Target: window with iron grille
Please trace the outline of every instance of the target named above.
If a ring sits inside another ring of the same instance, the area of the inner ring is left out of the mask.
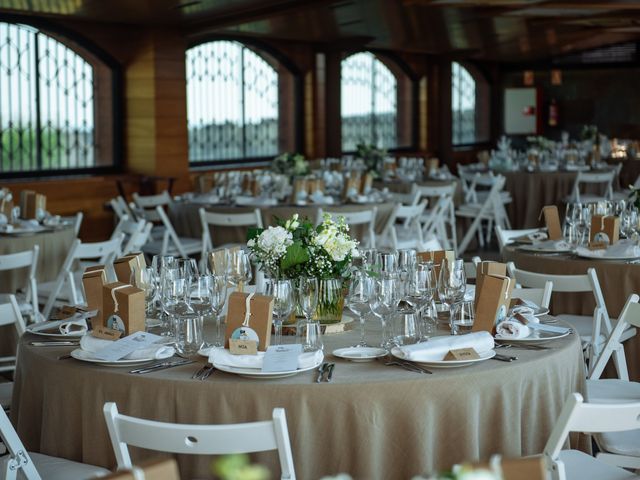
[[[378,59],[371,52],[360,52],[352,55],[341,61],[341,108],[342,130],[342,151],[355,151],[357,145],[363,143],[387,149],[398,147],[397,130],[397,80],[393,73]]]
[[[452,69],[452,144],[457,145],[474,143],[477,139],[476,132],[476,82],[468,70],[458,63],[452,62]]]
[[[30,26],[0,22],[0,173],[14,174],[82,170],[113,164],[113,158],[100,158],[97,146],[94,75],[94,66],[85,58],[56,38]],[[110,145],[106,150],[113,152]]]
[[[220,40],[204,43],[187,50],[187,105],[189,144],[189,157],[191,164],[248,158],[272,157],[278,154],[279,136],[278,71],[254,51],[243,44],[233,41]]]

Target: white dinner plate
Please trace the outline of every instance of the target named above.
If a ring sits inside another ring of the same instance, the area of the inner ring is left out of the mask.
[[[595,260],[614,261],[622,261],[635,260],[640,258],[637,254],[620,255],[606,255],[608,254],[602,255],[595,252],[597,251],[592,251],[584,249],[578,249],[576,252],[577,256],[584,258]]]
[[[517,248],[522,251],[525,251],[539,253],[547,253],[551,254],[560,253],[569,253],[573,251],[570,245],[564,248],[558,248],[555,246],[542,246],[534,244],[528,245],[524,245],[519,245]]]
[[[537,317],[549,314],[550,311],[549,308],[545,308],[540,306],[531,307],[524,305],[522,306],[525,306],[531,309],[533,313],[531,314],[536,317]],[[509,310],[509,314],[512,314],[513,310],[513,308]]]
[[[33,329],[48,323],[53,323],[50,321],[43,321],[45,322],[40,322],[27,326],[25,330],[27,332],[35,335],[54,338],[61,339],[78,339],[82,337],[86,332],[76,332],[68,334],[57,333],[53,333],[42,331],[36,331]]]
[[[125,359],[113,361],[107,361],[98,359],[93,357],[87,352],[81,349],[75,349],[70,353],[71,357],[78,360],[103,366],[118,367],[125,367],[134,366],[155,361],[160,359],[152,358],[139,359],[133,360],[129,359]]]
[[[334,350],[332,353],[335,357],[346,359],[356,363],[372,361],[376,359],[384,356],[388,353],[386,349],[378,347],[346,347]]]
[[[293,376],[300,373],[308,371],[315,370],[318,366],[322,364],[322,360],[316,364],[310,367],[305,367],[307,368],[278,372],[263,372],[259,369],[234,367],[225,365],[221,365],[214,362],[212,366],[221,371],[238,375],[242,377],[256,379],[275,379]]]
[[[198,353],[198,355],[208,358],[210,352],[213,347],[206,347],[199,349],[197,353]]]
[[[553,340],[559,339],[568,336],[571,332],[569,329],[564,333],[549,332],[540,330],[535,330],[531,329],[531,334],[527,337],[519,339],[502,338],[498,335],[495,336],[495,340],[498,341],[516,344],[517,343],[524,343],[522,344],[530,343],[535,344],[540,343],[544,343]]]
[[[400,349],[398,347],[394,347],[391,351],[392,355],[404,361],[407,361],[428,367],[437,368],[453,368],[462,367],[485,361],[493,358],[496,354],[495,350],[491,350],[479,353],[480,358],[469,360],[444,360],[414,361],[407,359],[399,353]]]

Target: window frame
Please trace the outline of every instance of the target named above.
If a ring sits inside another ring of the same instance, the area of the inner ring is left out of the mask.
[[[218,41],[229,41],[238,43],[247,48],[273,67],[280,77],[279,67],[283,68],[291,76],[291,86],[290,99],[293,103],[293,111],[289,120],[293,122],[291,142],[293,146],[292,151],[298,152],[304,144],[304,126],[302,122],[304,117],[303,106],[303,79],[300,70],[289,58],[276,48],[259,40],[229,35],[207,35],[194,38],[188,43],[185,52],[185,71],[186,69],[186,55],[188,50],[206,43]],[[244,168],[261,167],[268,165],[274,157],[282,153],[280,146],[283,140],[279,131],[278,152],[273,156],[248,157],[192,162],[188,160],[189,171],[195,172],[213,170],[224,170],[235,166]],[[279,94],[278,103],[279,114],[278,118],[279,130],[283,119],[280,113],[282,99]]]
[[[453,60],[450,62],[451,72],[451,90],[453,89],[453,62],[457,63],[466,70],[473,80],[475,85],[474,129],[474,142],[454,143],[453,126],[453,96],[451,91],[451,103],[450,107],[451,113],[451,146],[453,151],[462,151],[489,145],[491,142],[491,112],[490,105],[491,97],[490,86],[485,73],[477,66],[468,62],[460,60]],[[478,140],[478,126],[482,121],[486,122],[484,134]]]
[[[110,147],[112,151],[110,165],[91,167],[10,172],[0,172],[3,179],[40,179],[45,180],[63,177],[88,176],[121,173],[123,169],[124,146],[123,141],[123,96],[123,74],[121,66],[112,56],[88,39],[75,31],[45,20],[28,16],[5,14],[0,14],[0,22],[15,24],[20,24],[31,27],[61,43],[90,64],[94,65],[82,50],[92,55],[109,70],[111,87],[109,91],[111,110],[111,119],[109,127],[112,133],[110,141]],[[97,102],[94,98],[94,116],[97,111]],[[94,85],[96,80],[94,76]]]

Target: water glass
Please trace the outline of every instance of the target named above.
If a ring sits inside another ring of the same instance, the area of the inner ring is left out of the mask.
[[[373,283],[372,278],[367,275],[363,270],[357,270],[353,272],[346,300],[347,306],[358,318],[361,328],[361,339],[357,346],[364,347],[368,346],[365,340],[365,314],[370,310],[370,306],[373,299]]]
[[[398,281],[396,277],[392,275],[383,275],[374,282],[374,296],[370,307],[375,316],[380,318],[382,325],[382,336],[381,347],[386,348],[390,348],[392,343],[389,333],[388,325],[390,320],[395,313],[400,299],[398,287]]]
[[[458,333],[455,326],[451,321],[451,316],[452,306],[463,299],[466,288],[466,277],[464,269],[464,262],[461,260],[456,260],[450,263],[447,259],[443,259],[440,270],[440,274],[438,282],[438,292],[441,302],[449,307],[451,334],[454,335]]]
[[[282,324],[285,319],[291,315],[294,307],[294,298],[293,285],[291,280],[266,279],[264,285],[265,294],[274,297],[273,316],[275,331],[275,345],[281,345],[282,341]],[[316,300],[317,303],[317,295]]]
[[[473,327],[475,318],[474,301],[464,301],[456,304],[452,307],[451,316],[451,322],[454,326],[455,330],[460,334],[470,333]]]
[[[211,278],[212,285],[211,302],[211,306],[216,322],[216,337],[213,345],[219,347],[223,347],[222,337],[221,316],[227,297],[227,280],[226,275],[212,275]]]
[[[379,251],[377,255],[376,263],[380,266],[381,273],[393,274],[397,273],[398,267],[398,253],[394,250]]]
[[[186,314],[177,316],[174,322],[175,348],[180,355],[189,356],[196,355],[203,345],[203,320],[201,316],[194,313],[188,313]]]
[[[305,319],[298,322],[297,329],[298,342],[303,346],[303,352],[313,352],[324,349],[322,340],[321,327],[318,321],[312,321]]]
[[[227,278],[230,283],[238,288],[238,291],[242,292],[244,284],[249,282],[252,278],[252,273],[249,255],[244,250],[238,249],[236,250],[231,250],[229,253],[227,269]]]
[[[209,275],[200,275],[192,278],[189,291],[189,305],[192,311],[201,317],[204,323],[204,317],[213,313],[212,303],[213,291],[213,276]],[[205,341],[204,347],[208,348],[213,346]]]
[[[415,310],[409,307],[410,308],[404,308],[397,312],[394,321],[394,343],[400,346],[414,344],[420,341],[423,335],[420,326],[419,316]]]

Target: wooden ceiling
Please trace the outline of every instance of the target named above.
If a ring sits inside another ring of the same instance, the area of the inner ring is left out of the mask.
[[[0,12],[87,21],[140,25],[171,26],[181,28],[189,35],[238,34],[331,45],[337,48],[377,48],[409,51],[448,56],[452,58],[472,58],[508,62],[521,62],[542,59],[597,47],[640,39],[640,0],[334,0],[50,0],[46,1],[0,0]]]

